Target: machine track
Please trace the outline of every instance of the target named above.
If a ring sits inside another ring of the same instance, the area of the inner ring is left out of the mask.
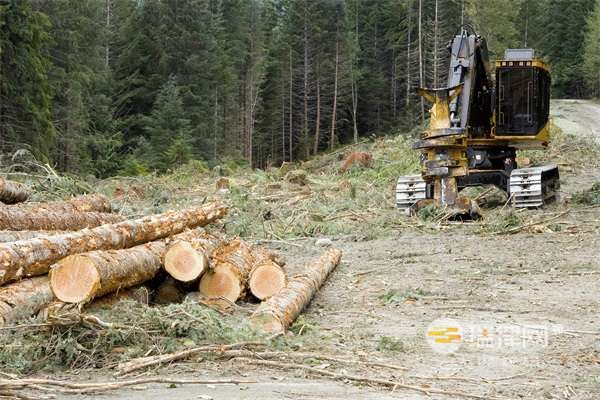
[[[423,180],[421,175],[412,175],[408,176],[403,176],[398,179],[396,189],[396,202],[397,208],[408,214],[410,207],[418,201],[426,198],[426,182]]]
[[[534,208],[541,207],[557,199],[560,186],[559,177],[559,171],[557,165],[545,165],[545,166],[522,168],[513,170],[510,177],[509,188],[509,193],[512,199],[513,206],[516,208]]]

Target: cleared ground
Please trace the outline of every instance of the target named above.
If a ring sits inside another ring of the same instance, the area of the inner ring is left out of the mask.
[[[600,398],[600,257],[600,208],[596,206],[572,206],[564,202],[577,192],[600,180],[598,170],[565,166],[561,175],[563,183],[563,202],[546,210],[527,212],[513,235],[506,228],[475,224],[425,223],[395,215],[383,234],[339,227],[340,234],[330,236],[331,244],[344,252],[343,261],[313,300],[296,329],[294,350],[399,365],[406,370],[305,360],[304,364],[328,371],[391,380],[418,387],[422,390],[439,389],[456,393],[448,395],[424,393],[401,387],[394,388],[327,379],[305,371],[273,367],[252,366],[240,361],[193,360],[147,372],[142,376],[153,375],[181,377],[234,378],[255,381],[243,385],[213,386],[201,385],[172,388],[162,385],[147,385],[144,390],[124,390],[103,395],[103,399],[159,399],[175,397],[179,399],[444,399],[467,398],[471,395],[481,398],[587,400]],[[559,100],[551,104],[556,124],[579,134],[592,131],[593,123],[600,115],[594,103]],[[285,237],[262,242],[286,257],[291,273],[299,270],[303,262],[317,256],[329,244],[317,239]],[[446,345],[430,345],[427,340],[428,325],[440,318],[452,318],[444,326],[459,326],[462,330],[461,347],[445,355]],[[374,207],[361,214],[355,211],[352,226],[382,215]],[[82,372],[82,376],[95,380],[110,377],[110,370],[98,373]],[[564,121],[581,126],[561,125]],[[229,219],[240,218],[236,212]]]

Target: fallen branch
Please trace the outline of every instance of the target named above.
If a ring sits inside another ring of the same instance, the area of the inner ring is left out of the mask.
[[[347,359],[314,353],[298,352],[294,352],[290,353],[278,351],[266,351],[258,352],[247,350],[234,350],[219,351],[220,355],[235,358],[253,358],[262,359],[285,358],[293,358],[305,360],[310,359],[329,361],[341,364],[352,365],[359,365],[367,367],[374,367],[385,368],[403,371],[407,371],[408,368],[393,364],[390,364],[381,362],[365,361],[354,359]]]
[[[122,363],[118,364],[116,368],[118,372],[114,375],[118,376],[127,374],[137,370],[143,369],[148,367],[188,358],[194,355],[211,351],[223,351],[231,349],[241,348],[253,346],[264,346],[265,342],[248,341],[244,342],[240,342],[227,345],[210,345],[197,347],[177,352],[138,358]]]
[[[94,393],[110,391],[128,387],[152,383],[171,384],[242,384],[255,383],[255,381],[249,380],[217,379],[218,380],[196,379],[180,379],[156,377],[149,377],[122,381],[82,383],[67,381],[47,379],[28,378],[20,379],[0,379],[0,393],[8,391],[21,390],[35,390],[47,392],[72,393]],[[25,395],[19,394],[17,398],[31,398]]]
[[[570,210],[566,210],[552,217],[547,219],[518,226],[507,230],[497,231],[492,233],[492,235],[511,234],[517,233],[522,230],[533,226],[546,224],[555,220],[556,220],[570,212]]]
[[[359,382],[373,384],[390,387],[394,389],[401,388],[418,392],[428,395],[437,394],[456,397],[461,397],[482,400],[505,400],[505,398],[486,395],[481,395],[458,391],[449,391],[428,387],[424,387],[406,384],[396,381],[384,379],[374,378],[358,375],[345,374],[328,371],[321,369],[300,364],[279,362],[266,360],[259,360],[240,357],[235,360],[244,361],[250,364],[288,369],[303,370],[318,375],[326,376],[338,380]]]

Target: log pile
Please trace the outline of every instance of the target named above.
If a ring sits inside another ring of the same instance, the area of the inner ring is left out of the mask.
[[[239,238],[229,238],[199,228],[226,217],[228,208],[218,203],[209,203],[201,206],[128,220],[112,212],[110,202],[105,196],[97,194],[77,197],[63,202],[0,205],[0,248],[0,325],[11,324],[39,313],[41,317],[70,303],[77,307],[93,304],[109,306],[124,298],[138,298],[131,293],[145,292],[143,303],[152,305],[192,300],[207,306],[231,305],[242,299],[262,301],[252,317],[253,324],[267,331],[285,331],[300,313],[339,262],[342,253],[331,250],[306,268],[305,272],[288,280],[282,259],[267,249],[247,243]]]

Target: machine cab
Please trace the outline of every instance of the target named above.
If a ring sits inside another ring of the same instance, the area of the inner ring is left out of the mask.
[[[495,137],[500,138],[523,139],[527,140],[536,139],[543,142],[545,138],[549,114],[550,86],[550,75],[548,66],[539,59],[535,58],[533,49],[506,49],[504,60],[496,61],[496,122]]]

